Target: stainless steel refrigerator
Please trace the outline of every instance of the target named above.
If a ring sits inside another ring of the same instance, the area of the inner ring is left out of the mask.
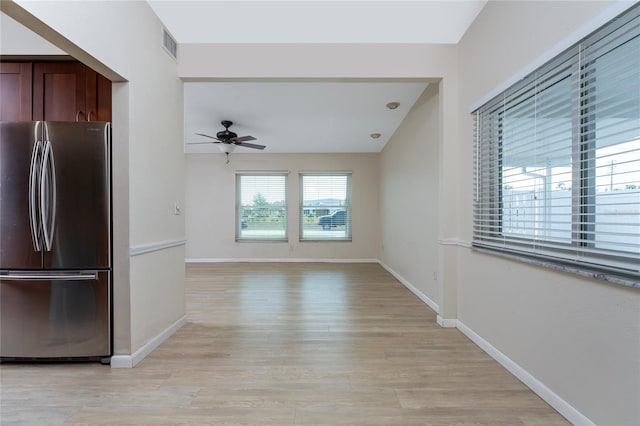
[[[101,122],[0,122],[0,356],[2,361],[21,359],[93,359],[106,361],[111,354],[111,230],[110,124]]]

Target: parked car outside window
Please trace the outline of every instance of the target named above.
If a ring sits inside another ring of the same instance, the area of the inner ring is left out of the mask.
[[[346,210],[337,211],[330,215],[320,216],[317,223],[321,226],[323,230],[330,230],[331,228],[346,224]]]

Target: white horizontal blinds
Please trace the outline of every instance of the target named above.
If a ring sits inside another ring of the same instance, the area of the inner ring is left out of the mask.
[[[536,76],[526,92],[517,99],[506,101],[498,119],[501,132],[498,139],[501,159],[498,170],[501,180],[502,202],[501,210],[502,232],[505,236],[530,238],[537,245],[571,242],[571,207],[572,111],[571,107],[572,89],[575,84],[570,68],[565,62],[559,70],[554,69]]]
[[[488,143],[488,141],[498,140],[498,126],[497,114],[495,110],[478,110],[476,114],[475,126],[476,138],[475,167],[476,165],[475,179],[474,228],[475,239],[497,243],[501,240],[501,228],[499,178],[498,170],[499,164],[499,152],[497,144]]]
[[[640,263],[640,18],[627,15],[606,32],[601,33],[583,42],[581,54],[582,90],[582,103],[580,111],[582,148],[581,152],[583,165],[588,165],[591,172],[582,174],[581,223],[582,233],[577,237],[586,257],[601,254],[614,254],[619,258]]]
[[[566,51],[480,108],[475,113],[475,162],[474,245],[607,269],[638,275],[640,266],[640,28],[639,7],[634,7],[622,18],[617,19]]]
[[[560,243],[571,243],[571,199],[572,128],[574,124],[570,100],[577,88],[571,68],[572,55],[565,55],[554,62],[554,66],[541,71],[517,86],[512,88],[476,112],[476,166],[478,167],[476,189],[479,193],[476,197],[474,229],[476,237],[496,245],[523,244],[538,246]]]
[[[286,173],[275,172],[271,173],[264,173],[237,173],[236,178],[237,197],[236,204],[237,208],[236,233],[236,240],[268,240],[287,241],[287,200]]]
[[[300,210],[300,240],[351,240],[351,172],[332,173],[300,173],[300,180],[301,201]]]

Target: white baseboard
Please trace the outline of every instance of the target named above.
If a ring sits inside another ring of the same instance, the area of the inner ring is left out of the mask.
[[[458,319],[447,319],[443,318],[439,315],[437,315],[436,321],[441,327],[446,328],[457,328],[458,323]]]
[[[128,355],[113,355],[110,360],[110,364],[111,368],[132,368],[133,366],[132,360],[132,356]]]
[[[159,334],[150,340],[133,354],[131,355],[116,355],[111,357],[111,363],[110,361],[111,368],[133,368],[161,344],[183,326],[187,323],[187,317],[183,316]]]
[[[377,262],[386,270],[405,286],[408,289],[421,300],[437,313],[439,311],[439,307],[437,303],[436,303],[413,285],[403,277],[383,262],[378,260]]]
[[[471,340],[521,381],[574,425],[595,426],[593,422],[585,416],[532,375],[472,330],[459,320],[457,320],[457,328]]]
[[[338,259],[316,258],[189,258],[185,259],[185,263],[232,263],[241,262],[264,263],[345,263],[378,263],[378,259]]]

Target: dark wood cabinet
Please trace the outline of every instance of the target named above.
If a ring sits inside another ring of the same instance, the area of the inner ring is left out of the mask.
[[[82,121],[111,121],[111,82],[91,69],[78,62],[62,62],[60,63],[35,63],[33,71],[33,116],[35,120]]]
[[[93,71],[96,76],[96,102],[95,100],[96,108],[96,113],[97,115],[95,121],[112,121],[112,82],[105,77]]]
[[[25,63],[0,63],[0,121],[28,121],[32,119],[32,62]]]
[[[30,120],[75,121],[111,121],[111,81],[79,62],[60,62],[2,63],[1,91],[2,89],[1,113],[3,121]]]
[[[65,62],[61,63],[35,63],[33,73],[33,120],[64,121],[86,121],[85,88],[85,68],[82,64],[73,62]]]

